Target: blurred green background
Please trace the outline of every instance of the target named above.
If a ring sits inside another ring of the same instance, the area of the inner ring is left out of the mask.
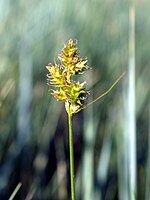
[[[150,106],[149,102],[150,92],[150,42],[149,38],[150,32],[149,8],[150,4],[148,0],[135,0],[135,37],[131,43],[135,41],[135,66],[133,74],[133,84],[131,95],[129,82],[130,72],[130,53],[129,49],[130,41],[130,26],[134,25],[129,17],[132,1],[98,0],[71,0],[47,0],[39,1],[33,0],[29,1],[17,0],[0,0],[0,7],[0,124],[0,200],[8,199],[20,181],[22,185],[15,199],[56,200],[65,200],[70,199],[69,161],[67,116],[63,104],[55,100],[49,93],[46,78],[47,71],[45,67],[49,62],[54,62],[64,45],[70,38],[78,40],[78,48],[82,58],[88,57],[88,65],[93,68],[81,76],[81,81],[86,80],[88,88],[91,94],[88,100],[90,102],[108,89],[117,78],[125,71],[126,75],[108,95],[85,110],[75,115],[73,119],[75,158],[75,177],[76,199],[81,200],[129,200],[133,199],[146,200],[150,199],[150,121]],[[131,123],[135,129],[130,128]],[[130,104],[135,110],[130,109]]]

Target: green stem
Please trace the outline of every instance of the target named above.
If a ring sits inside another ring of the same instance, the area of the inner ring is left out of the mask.
[[[125,74],[125,72],[123,72],[119,78],[113,83],[109,89],[98,97],[94,100],[86,105],[84,108],[88,107],[89,106],[97,101],[108,94],[116,85],[123,77]]]
[[[108,90],[107,90],[102,94],[96,98],[96,99],[89,103],[85,106],[81,108],[79,108],[81,109],[77,111],[79,112],[81,110],[86,108],[99,100],[103,97],[107,95],[116,85],[123,77],[125,74],[125,72],[123,72],[116,81],[112,84]]]
[[[69,104],[68,110],[68,114],[69,130],[69,143],[70,159],[70,173],[71,189],[71,200],[75,200],[75,190],[74,175],[74,154],[73,143],[73,139],[72,124],[72,115],[70,110],[70,106]]]

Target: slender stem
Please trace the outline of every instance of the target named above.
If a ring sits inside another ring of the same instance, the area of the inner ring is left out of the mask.
[[[70,104],[68,110],[68,114],[69,130],[69,143],[70,159],[70,172],[71,188],[71,200],[75,200],[75,191],[74,176],[74,154],[73,143],[73,139],[72,124],[72,115],[70,111]]]
[[[108,90],[107,90],[102,94],[96,98],[96,99],[89,103],[85,106],[81,108],[79,108],[81,109],[77,111],[79,112],[81,110],[86,108],[99,100],[108,94],[116,85],[123,77],[125,74],[125,72],[123,72],[116,81],[112,84]]]

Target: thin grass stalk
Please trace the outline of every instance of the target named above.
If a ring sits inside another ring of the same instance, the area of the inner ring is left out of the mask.
[[[120,78],[116,78],[118,79],[108,88],[110,89],[108,89],[94,100],[92,101],[82,108],[83,109],[84,109],[96,102],[111,92],[111,91],[123,77],[125,74],[125,72],[124,72],[118,77]]]
[[[72,115],[70,110],[70,106],[69,105],[68,111],[68,115],[69,131],[69,143],[70,159],[70,173],[71,189],[71,199],[74,200],[75,200],[75,190],[74,175],[74,155],[73,142],[73,138],[72,123]]]

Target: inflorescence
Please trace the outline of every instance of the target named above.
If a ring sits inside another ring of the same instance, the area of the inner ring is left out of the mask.
[[[51,94],[58,100],[65,102],[66,111],[68,112],[68,108],[70,107],[71,114],[73,114],[79,112],[83,107],[85,100],[86,100],[89,93],[85,88],[85,82],[81,83],[74,81],[72,78],[73,74],[74,75],[80,74],[90,68],[87,65],[87,59],[82,59],[79,54],[77,46],[77,40],[73,41],[74,40],[70,39],[59,54],[58,53],[58,58],[60,62],[60,64],[54,63],[54,65],[50,63],[45,67],[49,70],[49,74],[47,74],[48,80],[48,84],[54,88],[55,89],[51,89]]]

